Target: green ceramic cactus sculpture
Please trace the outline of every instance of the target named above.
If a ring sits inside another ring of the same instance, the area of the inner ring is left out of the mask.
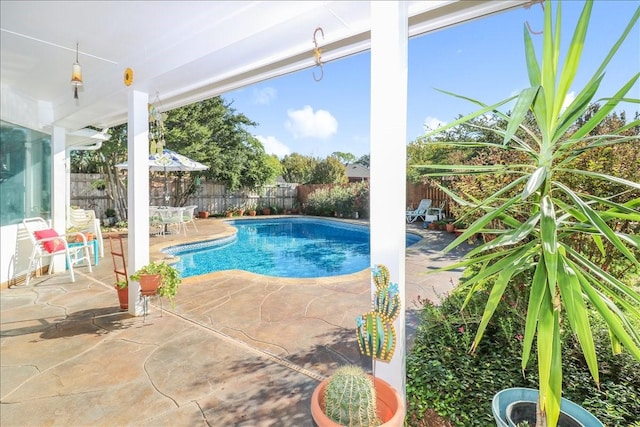
[[[363,369],[354,365],[348,365],[340,368],[332,375],[325,390],[325,414],[335,422],[347,427],[379,426],[380,422],[376,413],[376,396],[373,382]]]
[[[372,270],[373,280],[376,287],[376,292],[373,299],[373,311],[364,314],[356,318],[356,331],[360,352],[364,355],[371,356],[375,359],[388,362],[393,356],[397,339],[393,323],[399,314],[401,305],[397,283],[391,283],[388,268],[383,265],[375,265]]]

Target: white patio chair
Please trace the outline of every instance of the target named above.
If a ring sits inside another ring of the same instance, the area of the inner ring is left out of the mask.
[[[183,219],[183,214],[184,208],[180,207],[172,207],[168,206],[166,207],[161,207],[157,208],[157,213],[160,217],[160,223],[162,226],[162,233],[163,237],[170,232],[171,227],[176,227],[176,234],[179,234],[182,226],[186,236],[186,226]]]
[[[194,227],[195,231],[198,231],[194,218],[195,218],[195,210],[197,207],[197,205],[188,205],[190,206],[185,206],[183,212],[183,223],[185,231],[185,235],[186,233],[186,224],[190,222]]]
[[[93,233],[98,242],[100,257],[104,257],[104,247],[100,224],[100,220],[96,218],[95,211],[72,207],[70,210],[69,223],[70,226],[75,228],[79,232],[88,232]]]
[[[85,235],[80,232],[76,232],[59,235],[42,217],[35,217],[33,218],[26,218],[22,222],[30,237],[33,244],[33,248],[30,259],[26,279],[26,285],[28,286],[32,272],[37,272],[38,268],[42,268],[42,259],[49,256],[49,275],[52,271],[51,264],[55,255],[64,255],[68,266],[72,282],[75,282],[73,266],[83,261],[87,262],[89,272],[92,272],[90,251]],[[72,236],[76,238],[81,240],[70,247],[66,239]]]
[[[415,210],[406,210],[406,219],[407,223],[413,223],[422,216],[423,221],[426,214],[430,207],[432,202],[431,199],[422,199],[418,206]]]
[[[427,212],[428,215],[436,215],[437,219],[435,220],[438,220],[443,219],[444,215],[444,209],[446,204],[446,200],[443,200],[439,206],[437,207],[430,207]]]

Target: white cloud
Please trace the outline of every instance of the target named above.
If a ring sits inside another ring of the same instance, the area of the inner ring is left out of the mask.
[[[271,87],[266,87],[261,89],[253,89],[253,95],[254,103],[264,105],[269,105],[273,99],[277,98],[277,90]]]
[[[313,109],[308,105],[299,110],[288,110],[287,114],[289,118],[284,124],[286,129],[296,138],[311,138],[326,139],[333,135],[337,132],[338,124],[337,120],[326,110],[318,110],[314,113]]]
[[[566,96],[565,97],[561,110],[564,111],[575,99],[575,92],[568,92]]]
[[[424,121],[423,125],[425,132],[432,130],[434,130],[441,126],[446,124],[447,123],[437,118],[429,116],[427,116]]]
[[[276,137],[270,136],[264,137],[256,134],[256,139],[258,139],[263,145],[267,154],[275,154],[279,159],[287,155],[291,154],[291,150],[284,144],[278,141]]]

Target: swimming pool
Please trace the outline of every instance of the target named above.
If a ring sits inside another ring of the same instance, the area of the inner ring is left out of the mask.
[[[366,226],[316,218],[273,218],[275,219],[243,220],[228,221],[238,230],[236,235],[226,238],[168,247],[162,252],[179,257],[180,261],[175,266],[183,278],[219,271],[237,269],[270,276],[296,278],[326,277],[355,273],[370,266],[369,243],[369,228]],[[407,233],[407,246],[415,243],[421,239],[418,235]]]

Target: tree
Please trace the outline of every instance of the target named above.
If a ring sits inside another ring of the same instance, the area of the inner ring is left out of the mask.
[[[264,151],[262,144],[248,132],[247,127],[256,125],[242,113],[238,113],[219,96],[163,113],[163,117],[165,148],[169,148],[210,167],[204,172],[177,172],[178,183],[185,183],[184,187],[176,186],[175,200],[177,205],[183,205],[196,190],[196,177],[201,176],[223,183],[229,188],[235,190],[243,186],[255,188],[274,181],[281,171],[276,161]],[[93,151],[73,152],[71,162],[73,172],[100,172],[108,175],[107,195],[114,200],[120,218],[126,218],[126,188],[114,165],[127,160],[127,125],[123,124],[113,128],[109,132],[112,138],[103,144],[101,150]]]
[[[251,135],[247,128],[257,125],[243,114],[239,113],[220,97],[215,97],[170,111],[165,124],[166,128],[165,138],[167,146],[189,157],[208,165],[209,169],[200,173],[207,178],[223,183],[233,191],[243,186],[254,188],[273,181],[279,172],[273,166],[261,143]]]
[[[313,172],[319,162],[319,159],[309,156],[305,156],[298,153],[293,153],[290,155],[285,155],[281,161],[283,178],[288,182],[303,184],[307,184],[311,182],[313,177]]]
[[[444,126],[443,131],[490,112],[506,121],[506,127],[497,130],[499,143],[458,142],[446,143],[466,148],[484,148],[516,152],[526,158],[524,162],[500,164],[466,165],[429,165],[437,176],[460,176],[472,174],[492,181],[496,173],[512,175],[515,179],[506,181],[494,194],[484,200],[448,191],[462,205],[467,205],[481,214],[445,251],[449,251],[479,232],[495,232],[498,237],[470,251],[463,261],[446,269],[474,266],[477,271],[465,283],[469,290],[465,305],[487,285],[490,294],[470,351],[477,347],[489,322],[509,285],[513,288],[528,278],[526,319],[521,364],[523,371],[527,367],[535,337],[538,364],[539,390],[537,425],[555,426],[559,416],[562,391],[562,356],[561,329],[569,327],[578,340],[587,365],[595,381],[599,383],[598,364],[588,311],[593,310],[608,326],[613,351],[626,350],[640,361],[640,335],[631,326],[628,315],[640,320],[640,295],[637,289],[594,263],[570,243],[581,238],[591,240],[603,252],[605,241],[618,258],[622,258],[635,268],[639,268],[640,239],[628,230],[620,230],[608,224],[625,221],[640,222],[640,197],[616,201],[616,194],[591,194],[573,185],[587,177],[609,186],[620,185],[625,193],[639,192],[640,184],[606,172],[593,172],[580,168],[580,158],[587,152],[629,143],[638,144],[637,133],[629,136],[624,133],[640,125],[640,121],[607,130],[607,134],[590,134],[608,123],[606,119],[640,78],[640,72],[634,72],[629,80],[592,115],[588,109],[604,76],[605,68],[640,17],[639,6],[615,45],[591,78],[565,109],[564,103],[579,66],[593,3],[586,1],[572,38],[566,58],[560,58],[560,34],[561,4],[553,22],[551,1],[547,0],[544,6],[545,13],[541,65],[536,57],[530,34],[524,26],[525,54],[530,86],[517,95],[492,105],[473,100],[480,110]],[[517,103],[509,116],[499,112],[498,108],[515,99]],[[497,219],[505,229],[487,230],[488,225]]]
[[[343,184],[347,182],[346,170],[344,165],[337,157],[329,156],[317,164],[313,172],[311,183],[318,184]]]
[[[330,155],[334,157],[335,157],[341,161],[344,165],[347,165],[353,163],[356,159],[355,155],[351,153],[343,152],[334,152]]]
[[[369,168],[370,164],[370,155],[366,154],[368,155],[364,155],[359,158],[358,159],[355,163],[360,164],[361,164],[366,167]]]

